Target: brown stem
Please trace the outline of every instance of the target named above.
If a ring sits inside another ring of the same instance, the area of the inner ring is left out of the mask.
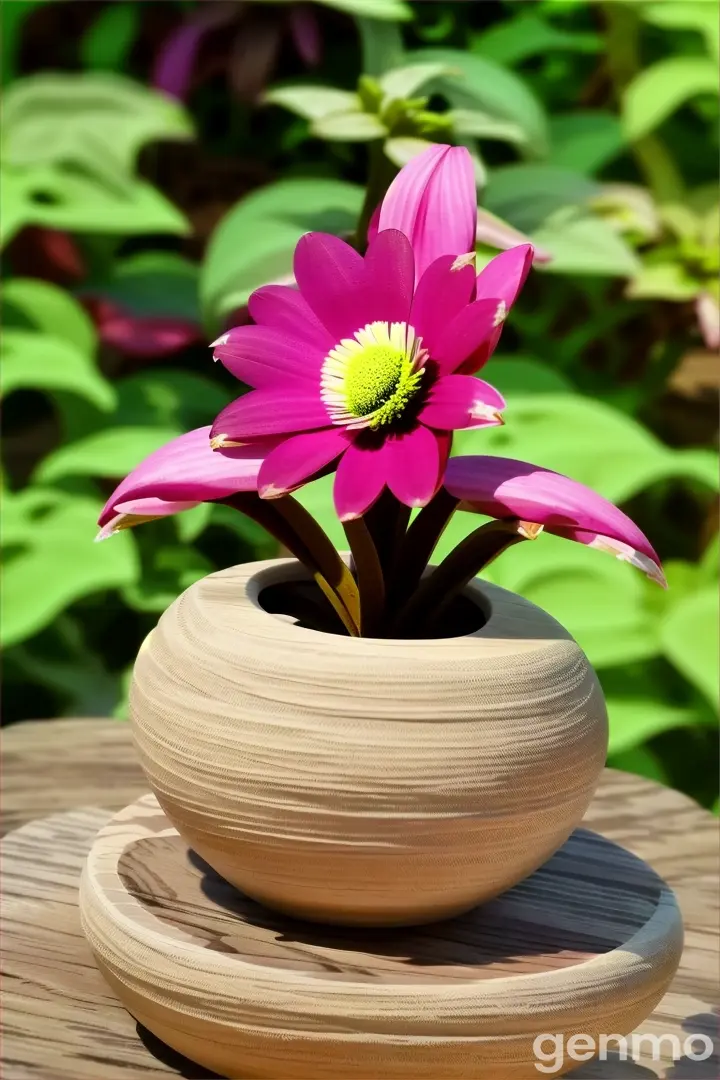
[[[432,553],[458,505],[459,500],[448,493],[446,489],[441,487],[429,504],[423,508],[410,526],[399,549],[392,579],[389,603],[394,610],[405,603],[417,587],[430,559]]]
[[[360,612],[359,627],[361,636],[378,636],[385,608],[385,581],[377,549],[365,520],[363,517],[342,523],[354,561],[360,600]]]
[[[350,635],[358,637],[360,630],[360,601],[358,589],[350,571],[325,533],[310,514],[290,495],[272,500],[263,500],[254,492],[241,493],[219,500],[240,511],[260,524],[309,569],[319,587],[332,605]]]
[[[396,637],[412,637],[421,636],[428,626],[436,622],[462,589],[484,568],[510,546],[527,539],[533,539],[540,531],[538,526],[515,519],[486,523],[475,530],[458,545],[428,577],[423,580],[399,615],[393,629]]]
[[[389,586],[394,570],[400,547],[404,540],[411,512],[411,508],[402,503],[386,488],[374,506],[363,516],[378,553],[387,588]]]

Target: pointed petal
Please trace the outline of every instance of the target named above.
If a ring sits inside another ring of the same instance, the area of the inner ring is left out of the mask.
[[[419,414],[421,422],[430,427],[450,431],[458,429],[487,426],[496,426],[502,422],[499,414],[505,406],[504,398],[488,383],[474,377],[454,374],[440,378],[433,387],[423,408]]]
[[[505,314],[511,308],[524,284],[532,265],[534,248],[531,244],[523,244],[503,252],[494,258],[480,273],[477,278],[477,298],[499,298],[505,304]]]
[[[258,480],[258,490],[261,498],[272,498],[288,493],[309,480],[338,457],[348,447],[351,437],[342,429],[336,427],[293,436],[285,440],[267,455],[260,470]]]
[[[472,262],[463,262],[452,255],[443,255],[426,269],[419,282],[414,297],[410,319],[412,325],[423,340],[423,344],[433,356],[448,325],[472,299],[475,287],[475,270]]]
[[[302,295],[318,318],[336,341],[349,337],[364,324],[358,310],[358,297],[362,296],[365,279],[364,260],[351,246],[333,235],[321,233],[309,233],[300,238],[295,251],[294,262],[295,276]]]
[[[203,39],[217,26],[230,20],[233,16],[232,9],[225,5],[216,6],[210,11],[200,11],[195,13],[166,39],[157,58],[151,81],[152,86],[174,97],[184,100],[189,92],[194,68]]]
[[[256,324],[287,332],[297,339],[304,341],[326,354],[336,343],[335,339],[321,323],[297,288],[284,285],[266,285],[255,291],[248,300],[248,312]]]
[[[288,434],[331,426],[331,420],[318,392],[306,392],[304,388],[300,391],[293,387],[291,391],[280,393],[274,390],[256,390],[246,394],[228,405],[216,418],[211,428],[211,438],[217,445],[221,445],[223,436],[226,443],[240,442],[270,435]]]
[[[617,507],[587,487],[563,475],[539,468],[529,463],[500,457],[477,456],[451,458],[446,469],[444,484],[447,490],[477,512],[497,518],[515,517],[544,526],[547,531],[610,552],[640,568],[660,584],[664,584],[664,577],[658,556],[640,529]]]
[[[498,309],[498,301],[494,299],[477,300],[463,308],[446,328],[442,336],[442,341],[436,346],[433,356],[441,374],[451,374],[489,341],[495,331]]]
[[[220,361],[237,378],[250,386],[269,390],[286,388],[289,392],[292,384],[300,393],[304,388],[320,388],[320,371],[326,354],[316,348],[284,331],[267,327],[250,325],[234,328],[223,335],[213,352],[213,358]]]
[[[290,29],[295,47],[300,57],[307,66],[315,66],[320,63],[322,55],[322,44],[318,19],[312,6],[308,4],[296,3],[291,6],[288,12],[288,17]]]
[[[417,280],[433,261],[445,254],[460,255],[475,250],[477,200],[474,169],[471,156],[466,148],[436,144],[431,146],[402,168],[388,190],[382,204],[378,224],[379,230],[398,229],[409,238],[415,254]]]
[[[384,463],[385,441],[360,436],[350,445],[341,458],[336,471],[333,493],[335,509],[341,521],[353,520],[363,515],[375,502],[385,488],[385,467]]]
[[[418,507],[426,505],[437,491],[440,480],[440,448],[436,434],[419,423],[411,432],[397,436],[391,436],[386,440],[384,460],[386,469],[386,482],[397,499],[407,506]]]
[[[266,442],[220,454],[213,453],[210,444],[210,427],[206,426],[187,433],[173,440],[150,455],[133,470],[118,486],[105,504],[98,521],[99,526],[115,526],[119,514],[152,517],[165,516],[209,500],[218,499],[235,492],[256,490],[259,470],[270,444]]]
[[[414,285],[414,257],[410,242],[404,234],[396,230],[386,230],[378,234],[370,243],[364,260],[365,280],[365,308],[359,328],[373,321],[407,322],[410,316]]]

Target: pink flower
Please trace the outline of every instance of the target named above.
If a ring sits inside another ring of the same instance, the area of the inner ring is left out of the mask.
[[[543,527],[546,531],[610,553],[640,569],[649,577],[664,587],[666,583],[658,556],[640,529],[617,507],[585,486],[567,477],[522,461],[493,456],[473,456],[450,459],[443,484],[451,495],[463,501],[463,507],[498,519],[513,518]]]
[[[533,251],[529,244],[499,255],[476,280],[473,249],[477,200],[469,155],[464,148],[432,147],[400,172],[383,205],[379,227],[364,258],[338,237],[310,233],[299,240],[293,267],[299,290],[276,285],[263,287],[251,296],[248,309],[256,325],[231,329],[214,343],[214,357],[254,390],[224,409],[212,426],[213,447],[220,450],[277,435],[285,438],[262,464],[258,484],[262,498],[285,495],[337,461],[334,500],[341,521],[364,515],[387,485],[399,501],[411,507],[424,506],[440,487],[454,429],[501,424],[502,397],[491,385],[470,376],[489,358],[501,324],[528,273]],[[387,203],[403,229],[385,227],[383,217]]]
[[[192,508],[201,502],[217,500],[240,491],[256,491],[258,473],[268,444],[255,443],[253,448],[231,450],[222,455],[213,453],[209,443],[210,427],[206,426],[193,430],[174,439],[150,455],[121,482],[108,500],[98,520],[101,529],[96,539],[103,540],[121,529]]]

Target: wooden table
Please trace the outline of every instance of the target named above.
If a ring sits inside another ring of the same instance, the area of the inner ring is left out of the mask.
[[[206,1077],[212,1075],[178,1055],[137,1027],[100,978],[80,930],[76,901],[78,876],[96,829],[115,812],[147,790],[133,753],[128,726],[120,721],[85,719],[27,723],[8,729],[3,736],[4,769],[2,797],[4,831],[13,830],[2,842],[3,866],[3,1079],[8,1080],[131,1080],[163,1076]],[[607,770],[584,822],[647,861],[676,891],[685,922],[686,944],[682,963],[671,988],[651,1018],[642,1025],[642,1033],[679,1037],[681,1043],[695,1033],[717,1039],[720,980],[719,920],[720,852],[718,821],[685,796],[635,776]],[[696,1063],[683,1054],[674,1061],[670,1039],[662,1042],[662,1061],[652,1060],[647,1047],[631,1061],[610,1060],[582,1066],[568,1074],[579,1080],[653,1080],[710,1080],[720,1075],[719,1056]],[[38,857],[49,830],[43,819],[63,813],[62,846],[45,860]]]

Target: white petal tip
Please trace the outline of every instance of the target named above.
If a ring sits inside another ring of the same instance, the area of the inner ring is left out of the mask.
[[[289,493],[288,489],[280,489],[271,484],[269,484],[258,490],[259,497],[264,500],[270,500],[280,498],[285,496]]]
[[[460,270],[467,266],[475,267],[476,258],[476,254],[474,251],[463,255],[458,256],[453,263],[450,268],[453,273]]]
[[[508,312],[507,306],[503,300],[500,300],[493,321],[493,326],[496,328],[504,322],[507,316]]]
[[[542,532],[544,528],[542,524],[526,521],[520,521],[518,525],[517,531],[525,540],[535,540]]]
[[[221,345],[225,345],[229,339],[229,331],[223,334],[210,344],[209,348],[214,348]],[[215,356],[213,359],[217,359]]]

